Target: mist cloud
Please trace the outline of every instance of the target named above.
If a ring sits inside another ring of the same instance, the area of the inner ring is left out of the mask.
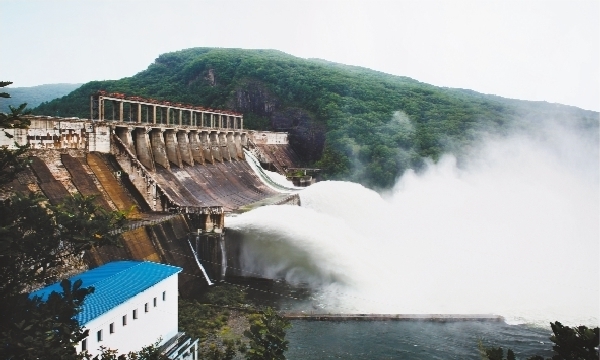
[[[259,241],[253,242],[246,263],[274,275],[291,274],[297,282],[304,278],[313,283],[329,310],[388,313],[492,313],[506,316],[509,321],[543,324],[557,320],[570,324],[597,324],[599,317],[599,248],[600,208],[598,139],[594,137],[594,128],[585,130],[549,125],[535,131],[502,138],[489,137],[473,148],[459,165],[454,155],[446,155],[436,164],[431,163],[420,173],[409,171],[402,176],[392,190],[382,196],[357,184],[345,182],[321,182],[300,192],[303,208],[266,207],[238,217],[229,224]],[[288,249],[265,262],[260,252],[272,246],[275,240]],[[286,251],[302,254],[304,260],[290,263]]]

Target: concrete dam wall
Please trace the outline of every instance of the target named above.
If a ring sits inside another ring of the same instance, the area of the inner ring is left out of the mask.
[[[12,139],[0,132],[0,146],[14,147],[14,140],[19,144],[29,144],[29,165],[11,184],[0,191],[0,198],[7,198],[12,193],[38,192],[44,194],[50,204],[57,205],[66,197],[77,193],[88,196],[96,196],[96,204],[105,209],[127,211],[130,229],[121,235],[121,245],[93,249],[85,254],[84,259],[87,265],[92,268],[113,260],[128,259],[155,261],[179,266],[184,269],[180,281],[181,291],[197,291],[207,284],[206,276],[198,265],[199,260],[210,279],[219,280],[227,272],[225,264],[236,265],[235,246],[229,250],[223,235],[225,212],[246,211],[254,206],[273,204],[299,204],[298,194],[281,192],[265,184],[245,160],[244,148],[266,159],[257,143],[270,148],[270,153],[286,154],[287,140],[285,134],[247,131],[239,129],[197,127],[192,125],[103,122],[69,118],[30,117],[31,125],[28,129],[7,129]],[[278,157],[280,163],[292,164],[293,160]]]
[[[280,192],[264,184],[246,162],[243,149],[250,146],[261,157],[261,149],[254,145],[253,138],[262,145],[287,147],[285,133],[269,133],[271,144],[264,133],[228,128],[208,128],[189,125],[112,122],[101,122],[71,118],[30,117],[31,125],[28,129],[7,129],[13,140],[0,133],[0,146],[14,147],[14,140],[19,144],[29,144],[33,157],[31,167],[36,176],[38,185],[51,202],[57,202],[69,193],[79,192],[85,195],[98,195],[106,199],[99,201],[103,207],[124,210],[136,204],[138,209],[155,212],[192,213],[209,215],[235,211],[243,207],[275,196],[280,204]],[[123,196],[120,186],[129,195]]]

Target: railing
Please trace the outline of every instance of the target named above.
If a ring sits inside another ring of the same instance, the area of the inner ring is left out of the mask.
[[[181,214],[168,214],[156,219],[149,219],[139,220],[133,221],[125,225],[123,229],[114,230],[109,233],[113,235],[135,230],[145,226],[150,226],[162,223],[168,221],[173,218]]]

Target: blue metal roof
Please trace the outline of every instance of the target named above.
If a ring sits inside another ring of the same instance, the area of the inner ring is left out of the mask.
[[[183,268],[147,261],[115,261],[77,275],[70,278],[72,284],[81,278],[83,287],[93,286],[96,290],[85,298],[82,310],[76,317],[81,326],[85,324],[161,281],[180,272]],[[63,293],[59,282],[33,292],[28,296],[32,298],[38,296],[45,301],[53,291]]]

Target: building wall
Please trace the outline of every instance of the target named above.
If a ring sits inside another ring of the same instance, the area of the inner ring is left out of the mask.
[[[162,344],[177,334],[178,330],[178,276],[175,274],[139,294],[104,314],[83,325],[85,329],[90,330],[87,339],[87,352],[93,355],[98,355],[100,346],[118,350],[119,355],[133,351],[138,351],[143,347],[154,343],[160,338]],[[98,331],[102,331],[102,340],[98,341],[97,337]],[[78,351],[82,351],[82,342],[76,346]],[[110,333],[110,323],[114,324],[114,332]],[[133,310],[137,310],[137,319],[133,318]],[[123,325],[123,316],[126,316],[126,325]],[[148,312],[144,311],[146,303],[148,307]],[[165,292],[166,299],[163,301],[163,292]],[[156,306],[154,306],[154,298],[156,298]]]
[[[76,118],[55,118],[47,117],[33,116],[28,118],[31,122],[30,126],[26,129],[1,129],[14,137],[10,138],[5,135],[4,131],[0,131],[0,147],[5,146],[11,149],[16,149],[14,143],[21,145],[30,144],[32,149],[77,149],[91,151],[96,151],[108,153],[110,150],[110,127],[103,123],[96,123]]]

